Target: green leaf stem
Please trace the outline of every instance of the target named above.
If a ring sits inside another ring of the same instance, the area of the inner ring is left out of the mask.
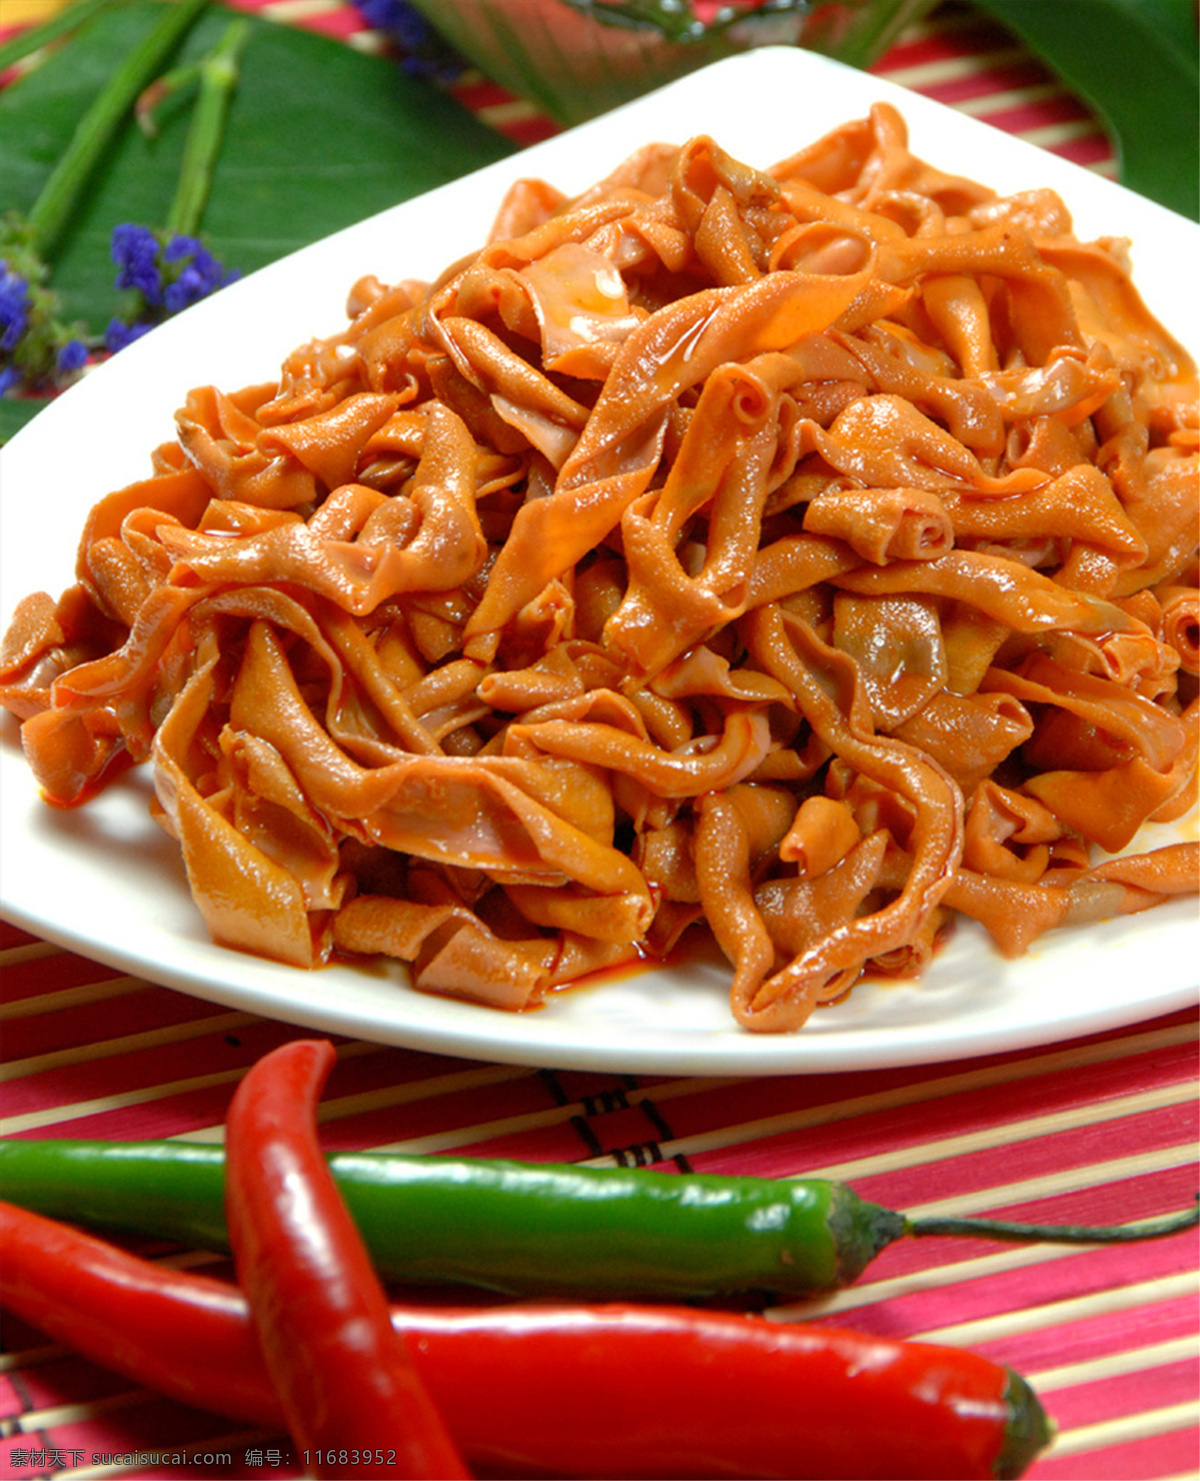
[[[244,18],[231,22],[216,47],[198,64],[199,88],[185,142],[177,192],[164,224],[167,234],[193,236],[197,233],[211,189],[228,111],[238,82],[240,57],[249,35],[249,23]]]
[[[76,210],[77,201],[90,176],[103,159],[139,94],[151,81],[205,9],[210,0],[181,0],[161,8],[154,26],[116,64],[106,84],[84,112],[27,215],[31,249],[45,260],[51,259]]]

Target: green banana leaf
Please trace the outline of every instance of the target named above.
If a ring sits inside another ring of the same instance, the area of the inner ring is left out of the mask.
[[[974,0],[975,5],[1011,30],[1097,112],[1108,127],[1119,156],[1120,181],[1132,189],[1189,218],[1200,221],[1200,80],[1196,12],[1192,0]]]
[[[249,17],[252,28],[202,229],[208,246],[225,265],[246,274],[314,240],[514,152],[515,146],[431,83],[404,75],[391,59],[368,55],[314,33]],[[110,257],[110,233],[119,222],[161,225],[175,193],[190,101],[182,95],[162,105],[157,136],[148,139],[131,119],[90,187],[53,268],[53,285],[62,296],[64,315],[98,337],[123,304]],[[6,142],[1,210],[28,211],[83,112],[124,54],[150,28],[161,7],[155,0],[136,0],[101,12],[38,68],[0,93],[0,135]],[[235,13],[216,5],[200,19],[177,59],[198,58],[218,41]],[[3,397],[0,401],[0,439],[11,435],[40,404]],[[396,275],[404,276],[403,243],[398,243]]]

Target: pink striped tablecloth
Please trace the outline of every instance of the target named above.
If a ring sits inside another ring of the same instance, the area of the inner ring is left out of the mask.
[[[458,1060],[364,1042],[342,1041],[323,1105],[323,1138],[329,1149],[376,1148],[756,1174],[777,1178],[813,1173],[849,1181],[862,1196],[912,1212],[984,1213],[1041,1222],[1108,1222],[1147,1218],[1187,1206],[1197,1189],[1197,1013],[1189,1011],[1109,1033],[995,1058],[881,1072],[718,1080],[572,1072]],[[1128,1248],[1017,1247],[939,1238],[892,1246],[850,1291],[772,1311],[780,1321],[812,1321],[965,1346],[1013,1366],[1030,1378],[1059,1427],[1055,1442],[1029,1473],[1037,1481],[1161,1481],[1198,1475],[1198,1240],[1195,1232]],[[130,978],[4,925],[0,1133],[8,1137],[184,1138],[217,1141],[233,1086],[256,1057],[303,1031]],[[2,1476],[250,1477],[299,1475],[286,1434],[244,1428],[160,1398],[75,1357],[16,1320],[6,1320],[0,1370]],[[1003,30],[954,5],[906,35],[875,71],[1095,170],[1113,173],[1112,149],[1094,118]],[[554,126],[483,79],[468,76],[457,90],[473,109],[522,144],[546,137]],[[290,5],[291,18],[343,36],[359,27],[341,4]],[[160,1258],[201,1265],[209,1258],[155,1247]]]

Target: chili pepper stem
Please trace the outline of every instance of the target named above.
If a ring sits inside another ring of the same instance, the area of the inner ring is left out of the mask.
[[[26,218],[33,250],[44,259],[51,257],[73,214],[80,192],[137,98],[211,0],[180,0],[168,6],[151,32],[128,54],[88,109]]]
[[[1022,1476],[1034,1459],[1050,1444],[1056,1433],[1056,1427],[1027,1381],[1015,1371],[1009,1369],[1009,1379],[1005,1397],[1009,1412],[1003,1444],[994,1466],[995,1481],[1013,1481]]]
[[[1200,1194],[1191,1208],[1178,1213],[1122,1225],[1102,1226],[1065,1225],[1035,1225],[983,1218],[930,1216],[906,1220],[906,1232],[911,1237],[943,1235],[950,1236],[973,1236],[1009,1242],[1050,1242],[1076,1244],[1123,1244],[1157,1238],[1180,1232],[1200,1224]]]

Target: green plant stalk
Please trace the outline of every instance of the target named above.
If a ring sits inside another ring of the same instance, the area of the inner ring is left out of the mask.
[[[91,174],[108,149],[130,108],[211,0],[180,0],[164,7],[163,15],[150,33],[126,57],[80,121],[71,140],[42,189],[27,218],[32,250],[42,259],[51,258],[74,213],[79,196]]]
[[[190,62],[173,69],[155,79],[138,97],[135,107],[135,118],[144,136],[150,139],[157,134],[157,124],[153,113],[164,101],[198,85],[201,73],[200,63]]]
[[[240,56],[249,35],[249,23],[239,19],[228,27],[217,45],[199,64],[199,90],[185,143],[178,188],[165,222],[166,233],[192,236],[198,231],[211,188],[216,161],[219,154],[230,104],[238,81]]]
[[[76,29],[98,12],[115,4],[126,4],[129,0],[75,0],[75,3],[58,12],[40,25],[27,27],[0,46],[0,71],[12,66],[58,38]]]

